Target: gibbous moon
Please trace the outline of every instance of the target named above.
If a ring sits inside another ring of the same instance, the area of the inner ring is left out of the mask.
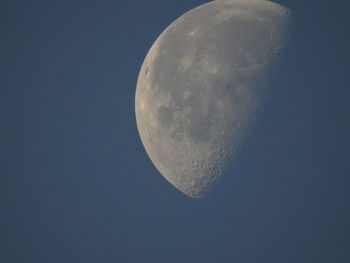
[[[226,171],[231,168],[245,141],[251,132],[269,92],[269,73],[281,51],[286,44],[289,19],[288,9],[278,4],[263,0],[216,0],[197,7],[174,21],[158,38],[152,46],[147,55],[140,71],[137,84],[135,104],[137,127],[145,149],[156,168],[171,184],[186,195],[197,199],[203,197]]]

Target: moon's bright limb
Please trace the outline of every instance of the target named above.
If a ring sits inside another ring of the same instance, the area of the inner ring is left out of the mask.
[[[175,187],[190,197],[199,198],[203,196],[231,164],[234,160],[257,117],[257,113],[261,108],[268,91],[268,72],[278,55],[285,45],[289,18],[288,9],[278,4],[263,0],[217,0],[198,7],[183,15],[174,22],[160,35],[151,48],[142,66],[138,79],[135,105],[137,125],[144,146],[149,156],[160,173]]]

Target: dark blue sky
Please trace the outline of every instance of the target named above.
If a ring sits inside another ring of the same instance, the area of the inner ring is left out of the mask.
[[[245,148],[230,175],[226,176],[207,199],[199,202],[188,198],[171,186],[155,169],[145,153],[137,132],[134,111],[134,100],[136,81],[141,64],[150,46],[158,35],[177,17],[205,1],[172,0],[108,1],[3,1],[0,5],[0,205],[0,263],[74,263],[175,262],[300,263],[321,262],[350,263],[350,141],[349,137],[350,91],[350,38],[349,1],[342,0],[328,1],[276,1],[291,9],[294,20],[290,44],[274,80],[275,92],[254,135]]]

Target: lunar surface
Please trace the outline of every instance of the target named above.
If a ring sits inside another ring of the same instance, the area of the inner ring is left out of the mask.
[[[246,139],[250,134],[269,93],[270,71],[286,44],[289,19],[289,10],[278,4],[263,0],[216,0],[197,7],[174,21],[157,39],[147,54],[139,75],[136,92],[135,105],[137,125],[142,142],[152,162],[162,175],[175,187],[188,196],[198,199],[206,195],[214,184],[231,168]]]

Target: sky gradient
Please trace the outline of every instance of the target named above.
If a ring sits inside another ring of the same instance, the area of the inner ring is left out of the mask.
[[[134,2],[120,1],[13,1],[0,3],[0,207],[0,263],[74,263],[175,262],[300,263],[321,262],[350,263],[350,166],[349,114],[350,84],[349,64],[350,58],[349,1],[275,1],[290,8],[293,22],[290,42],[273,82],[274,92],[258,126],[231,173],[220,182],[208,198],[199,202],[188,198],[168,183],[154,167],[145,152],[137,132],[134,109],[134,101],[137,77],[142,63],[149,48],[160,33],[179,16],[206,1],[166,1],[154,0]]]

